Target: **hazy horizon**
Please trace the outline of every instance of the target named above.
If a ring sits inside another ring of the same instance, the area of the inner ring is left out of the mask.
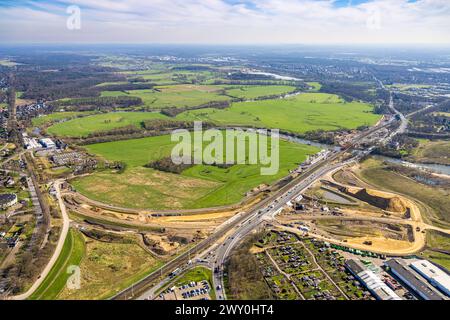
[[[345,45],[409,45],[432,44],[441,45],[450,44],[450,22],[448,18],[450,11],[450,2],[445,0],[175,0],[171,1],[157,0],[99,0],[95,1],[81,0],[68,1],[64,0],[5,0],[0,3],[0,42],[5,43],[45,43],[92,44],[96,43],[113,44],[121,43],[136,44],[155,44],[276,45],[288,44],[297,45],[322,45],[326,44]]]

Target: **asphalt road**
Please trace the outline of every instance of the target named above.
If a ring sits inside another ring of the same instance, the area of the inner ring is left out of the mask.
[[[69,231],[70,221],[65,208],[63,200],[61,196],[60,186],[63,181],[59,180],[55,182],[56,196],[58,200],[60,206],[63,222],[61,233],[57,245],[53,254],[46,266],[38,278],[28,290],[28,291],[20,295],[14,296],[10,299],[17,300],[24,300],[29,298],[37,289],[47,276],[50,271],[56,262],[63,248],[65,240]]]
[[[348,161],[340,164],[324,167],[314,172],[306,178],[276,199],[264,209],[255,212],[235,230],[234,234],[226,239],[215,251],[215,259],[213,265],[214,274],[213,279],[213,284],[216,289],[218,301],[226,299],[226,295],[223,289],[224,288],[223,275],[223,267],[230,253],[243,238],[255,230],[257,230],[265,221],[272,220],[282,209],[289,202],[294,200],[305,190],[325,175],[339,169],[348,164]]]
[[[214,267],[219,267],[219,278],[214,277],[213,281],[215,287],[223,288],[222,269],[223,263],[228,255],[235,246],[243,237],[251,232],[260,225],[264,218],[271,218],[289,201],[295,198],[299,192],[327,173],[335,169],[344,165],[344,162],[337,165],[332,165],[332,162],[345,153],[348,149],[330,155],[329,157],[313,165],[305,172],[291,181],[279,190],[257,204],[248,212],[243,213],[238,219],[233,219],[232,223],[226,223],[219,227],[212,235],[195,246],[188,251],[178,256],[148,276],[131,286],[115,295],[112,299],[126,300],[138,297],[145,298],[145,293],[151,291],[151,287],[157,285],[161,278],[161,274],[169,273],[178,268],[185,266],[190,259],[210,248],[226,235],[232,232],[233,235],[222,243],[216,253],[218,263],[214,262]],[[362,139],[387,126],[387,124],[381,126],[372,128],[354,138],[353,144],[358,143]],[[224,299],[222,288],[216,291],[218,299]]]

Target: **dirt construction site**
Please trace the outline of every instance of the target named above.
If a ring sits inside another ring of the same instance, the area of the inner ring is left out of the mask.
[[[158,211],[138,210],[114,207],[91,200],[69,190],[65,190],[64,200],[73,220],[77,222],[78,227],[123,233],[135,233],[149,249],[153,253],[159,256],[168,256],[176,254],[186,246],[204,239],[222,225],[227,224],[229,220],[258,203],[262,198],[264,194],[250,199],[239,206],[235,206],[187,211]]]
[[[424,223],[419,207],[414,200],[398,194],[379,190],[361,180],[355,173],[358,168],[352,167],[328,174],[309,188],[303,195],[302,200],[284,208],[282,212],[270,223],[282,230],[315,237],[320,240],[356,249],[397,256],[414,254],[422,250],[426,244],[426,230],[436,230],[450,235],[450,230],[440,228]],[[240,213],[246,211],[263,199],[264,193],[245,202],[235,206],[187,211],[186,210],[164,211],[160,212],[113,207],[87,198],[77,193],[67,190],[64,195],[66,205],[71,213],[77,217],[78,221],[93,227],[119,231],[134,232],[142,235],[144,243],[161,256],[175,254],[182,246],[204,239],[218,228]]]
[[[359,179],[355,173],[356,167],[342,169],[324,177],[305,192],[302,200],[286,208],[276,218],[274,225],[280,229],[302,235],[309,236],[332,243],[356,249],[389,255],[402,256],[414,254],[419,252],[426,246],[426,230],[436,230],[450,235],[450,230],[440,228],[424,223],[419,206],[413,200],[401,195],[378,190]]]

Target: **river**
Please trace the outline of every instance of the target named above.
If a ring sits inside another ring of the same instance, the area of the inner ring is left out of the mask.
[[[243,72],[249,74],[260,75],[269,76],[274,78],[278,80],[293,81],[303,81],[303,80],[298,78],[286,76],[284,76],[272,73],[259,71],[255,70],[247,70]]]
[[[389,162],[391,163],[414,168],[426,171],[430,171],[435,173],[449,175],[450,177],[450,166],[446,165],[435,164],[431,164],[413,163],[405,161],[400,159],[383,156],[377,155],[374,157],[384,161]]]

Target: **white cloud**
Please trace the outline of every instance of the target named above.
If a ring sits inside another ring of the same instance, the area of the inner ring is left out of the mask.
[[[78,0],[60,1],[32,2],[36,6],[24,7],[0,7],[0,41],[44,42],[49,41],[76,42],[148,42],[209,43],[450,43],[450,0],[419,0],[415,2],[404,0],[373,0],[357,5],[340,7],[334,6],[334,0],[248,0],[239,4],[231,4],[223,0]],[[82,8],[82,30],[70,31],[65,28],[66,20],[64,5],[77,4]]]

